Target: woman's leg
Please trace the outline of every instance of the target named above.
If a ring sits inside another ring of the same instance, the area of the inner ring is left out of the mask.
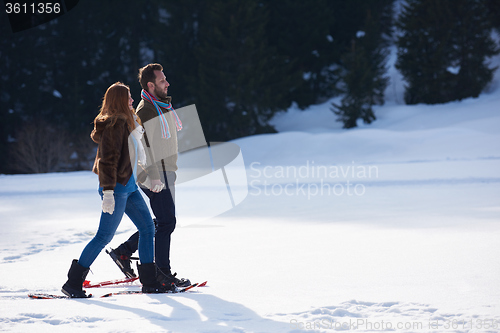
[[[135,232],[132,236],[130,236],[128,240],[123,243],[114,250],[117,254],[124,255],[130,257],[134,252],[138,250],[139,232]]]
[[[81,266],[89,268],[102,250],[112,239],[120,223],[126,207],[129,193],[114,193],[115,203],[115,208],[113,214],[102,213],[98,230],[94,237],[87,245],[82,252],[78,262]]]
[[[154,261],[154,232],[155,234],[154,224],[148,208],[139,190],[138,190],[130,194],[126,205],[125,212],[136,226],[139,232],[139,243],[138,247],[140,260],[142,264],[151,263]]]

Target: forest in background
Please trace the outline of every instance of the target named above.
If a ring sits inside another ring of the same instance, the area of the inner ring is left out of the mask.
[[[341,103],[330,106],[346,129],[355,127],[359,118],[368,124],[377,119],[372,106],[384,103],[384,91],[389,83],[386,65],[389,45],[396,45],[398,49],[397,67],[405,81],[405,102],[434,104],[478,96],[491,80],[495,68],[490,68],[487,59],[499,52],[499,46],[491,37],[494,30],[500,28],[500,0],[316,0],[308,2],[293,0],[185,0],[152,0],[147,2],[109,0],[104,1],[81,1],[70,11],[57,19],[28,30],[13,33],[6,15],[0,17],[0,136],[0,173],[28,173],[88,170],[93,160],[95,146],[89,138],[104,92],[113,82],[120,81],[129,85],[136,105],[139,99],[138,69],[151,61],[161,63],[170,85],[169,92],[174,108],[196,104],[207,141],[224,141],[255,134],[275,132],[269,121],[275,113],[286,109],[294,102],[302,108],[342,95]]]

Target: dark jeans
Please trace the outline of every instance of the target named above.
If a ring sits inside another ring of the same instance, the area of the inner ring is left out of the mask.
[[[156,218],[155,254],[155,260],[158,267],[165,272],[170,272],[170,251],[171,235],[174,230],[176,225],[175,208],[175,191],[174,184],[176,177],[175,172],[164,172],[164,176],[168,181],[168,186],[159,193],[155,193],[147,189],[141,188],[150,200],[150,206]],[[130,256],[138,249],[139,237],[139,233],[136,232],[124,243],[119,246],[116,251],[121,254]]]

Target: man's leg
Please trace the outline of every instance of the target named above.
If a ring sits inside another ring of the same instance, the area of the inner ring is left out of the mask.
[[[139,237],[139,233],[137,230],[137,232],[130,236],[130,238],[125,242],[120,245],[120,246],[113,250],[117,255],[123,255],[128,257],[132,256],[133,253],[138,250]]]
[[[127,278],[132,278],[137,276],[131,266],[131,259],[132,254],[138,250],[139,242],[139,231],[138,231],[131,235],[127,241],[123,243],[115,249],[111,249],[110,251],[106,250],[106,252],[110,255],[112,259],[117,265]],[[137,194],[140,195],[140,192],[137,191]],[[148,215],[150,210],[147,210]]]
[[[155,260],[158,267],[166,274],[170,273],[170,251],[171,235],[174,230],[176,225],[175,208],[174,198],[175,194],[174,184],[175,178],[175,172],[167,172],[164,176],[168,183],[165,189],[158,193],[155,193],[147,189],[142,189],[149,199],[151,208],[156,218],[157,227],[155,239]]]

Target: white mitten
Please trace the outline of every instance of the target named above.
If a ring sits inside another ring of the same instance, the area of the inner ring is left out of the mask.
[[[159,180],[152,180],[151,183],[151,188],[150,188],[152,192],[158,193],[164,189],[165,188],[165,184],[162,183],[161,180],[157,179]]]
[[[102,207],[102,211],[105,213],[113,214],[115,206],[114,194],[114,190],[104,190],[103,193]]]

